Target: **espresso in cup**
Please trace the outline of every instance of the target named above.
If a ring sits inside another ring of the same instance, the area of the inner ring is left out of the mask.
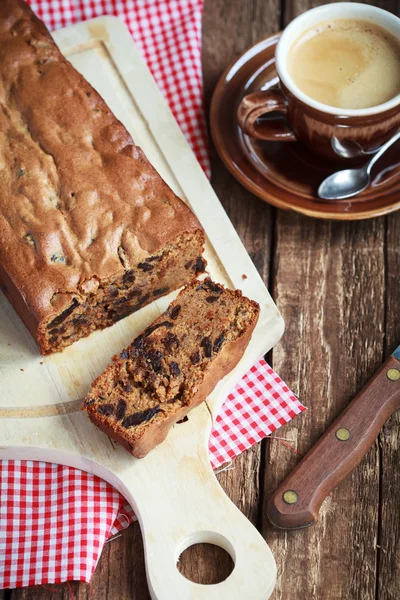
[[[376,106],[388,101],[400,93],[400,42],[391,33],[370,21],[343,19],[338,19],[318,23],[304,32],[292,45],[287,56],[287,64],[288,72],[299,89],[312,99],[329,106],[345,109],[361,109]]]
[[[276,46],[275,59],[278,82],[270,82],[262,88],[246,94],[242,99],[237,110],[238,123],[244,134],[268,142],[301,142],[318,158],[341,162],[365,160],[366,155],[374,152],[400,130],[400,18],[380,8],[363,3],[351,2],[336,2],[314,8],[297,17],[283,31]]]

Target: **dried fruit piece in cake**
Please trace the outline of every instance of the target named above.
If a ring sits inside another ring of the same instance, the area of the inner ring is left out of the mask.
[[[206,398],[221,379],[236,366],[248,344],[259,315],[259,307],[257,303],[243,296],[239,290],[232,291],[207,279],[203,282],[195,281],[185,287],[166,311],[137,337],[94,382],[83,406],[92,421],[135,456],[140,458],[165,439],[170,427]]]

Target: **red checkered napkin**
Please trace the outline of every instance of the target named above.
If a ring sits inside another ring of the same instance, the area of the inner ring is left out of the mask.
[[[28,461],[0,461],[0,589],[75,580],[89,582],[106,540],[128,526],[136,517],[121,495],[107,483],[87,473],[59,465]],[[29,0],[32,7],[51,30],[103,14],[116,14],[126,23],[206,173],[210,174],[202,101],[200,46],[202,0]],[[259,360],[228,396],[214,425],[209,444],[210,458],[213,468],[221,466],[289,421],[305,409],[264,360]]]
[[[29,461],[2,461],[0,472],[0,588],[9,588],[74,580],[89,582],[106,541],[133,522],[135,516],[131,508],[120,494],[106,482],[90,474],[71,468],[53,464]],[[289,421],[305,409],[264,360],[260,360],[250,370],[229,395],[216,421],[209,440],[210,460],[214,468],[224,464]]]

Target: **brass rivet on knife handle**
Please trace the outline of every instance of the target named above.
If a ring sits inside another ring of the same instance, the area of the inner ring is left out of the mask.
[[[337,430],[335,434],[337,439],[340,441],[348,441],[350,438],[350,433],[349,429],[345,428],[341,428]]]
[[[296,491],[292,490],[288,490],[283,493],[282,497],[285,503],[291,505],[295,504],[298,500],[298,495]]]
[[[389,380],[394,381],[400,380],[400,370],[395,368],[392,368],[387,371],[387,376]]]

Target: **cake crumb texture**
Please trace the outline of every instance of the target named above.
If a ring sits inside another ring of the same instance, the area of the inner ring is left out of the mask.
[[[138,336],[93,383],[91,391],[85,399],[83,407],[93,422],[137,457],[141,457],[164,439],[173,424],[183,419],[190,409],[202,402],[210,393],[217,383],[237,364],[246,348],[258,319],[259,307],[257,303],[242,296],[241,292],[229,290],[207,278],[204,282],[195,281],[184,288],[167,310]]]

